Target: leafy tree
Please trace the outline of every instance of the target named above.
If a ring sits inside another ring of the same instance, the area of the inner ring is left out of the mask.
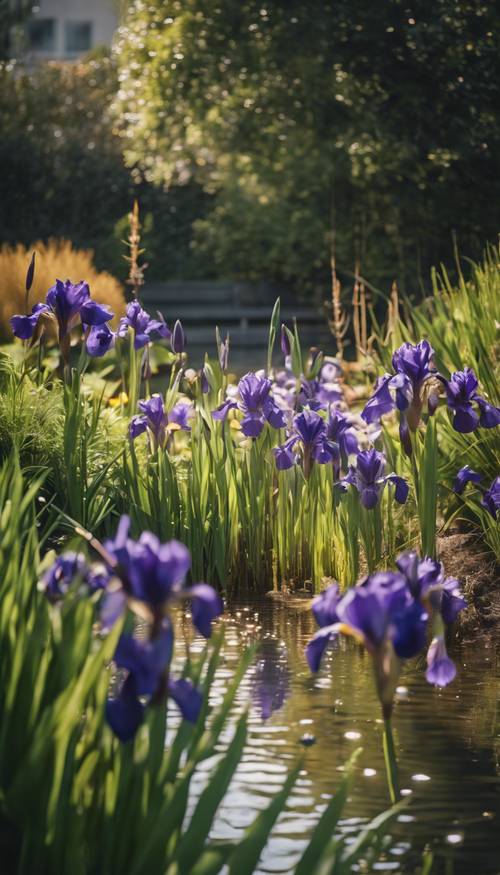
[[[389,0],[385,4],[348,0],[259,0],[151,0],[133,4],[115,47],[121,81],[115,108],[121,113],[125,156],[151,182],[181,185],[196,179],[213,198],[210,212],[196,224],[195,247],[219,273],[270,275],[306,282],[326,280],[329,243],[334,232],[338,262],[348,269],[358,259],[365,274],[385,282],[394,274],[414,287],[430,266],[450,254],[453,229],[463,252],[474,255],[498,230],[500,132],[495,118],[500,99],[500,63],[497,48],[499,5],[467,0]]]
[[[49,62],[30,69],[15,61],[0,63],[0,159],[2,170],[0,177],[0,243],[22,243],[28,246],[35,241],[57,237],[71,239],[75,246],[94,249],[96,265],[124,279],[127,268],[123,257],[124,247],[121,241],[126,235],[127,214],[135,197],[139,199],[145,228],[144,243],[149,264],[148,277],[161,279],[190,274],[193,268],[190,244],[192,219],[202,215],[205,197],[197,184],[165,191],[146,182],[137,168],[127,168],[123,162],[122,145],[109,107],[118,87],[115,66],[106,52],[97,51],[79,63]]]

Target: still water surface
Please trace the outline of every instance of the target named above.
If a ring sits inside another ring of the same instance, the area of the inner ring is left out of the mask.
[[[353,642],[345,640],[330,650],[318,676],[311,676],[303,656],[304,646],[316,627],[306,604],[291,606],[269,599],[231,605],[227,612],[224,657],[214,684],[214,704],[221,698],[241,654],[250,641],[261,640],[258,678],[250,672],[240,686],[235,716],[252,700],[246,751],[221,808],[212,835],[213,839],[237,840],[278,789],[298,755],[306,753],[303,770],[259,864],[258,873],[291,873],[327,801],[338,786],[343,765],[355,748],[362,746],[353,790],[340,827],[346,833],[357,832],[361,824],[388,806],[382,750],[382,726],[372,680],[370,658]],[[417,873],[425,845],[431,846],[436,860],[432,872],[459,875],[500,875],[500,722],[497,717],[500,694],[500,647],[479,637],[475,642],[456,644],[451,651],[459,669],[456,680],[445,690],[432,689],[425,680],[423,662],[411,661],[400,678],[394,721],[402,788],[411,796],[410,805],[391,829],[391,845],[375,871],[397,873]],[[203,789],[205,774],[200,772],[194,786],[194,796]],[[300,740],[306,734],[315,736],[315,744],[305,749]],[[179,645],[188,627],[180,618],[178,632]],[[261,712],[280,705],[266,720]],[[203,770],[213,769],[214,761],[208,761]],[[203,645],[196,640],[191,645],[195,650]]]

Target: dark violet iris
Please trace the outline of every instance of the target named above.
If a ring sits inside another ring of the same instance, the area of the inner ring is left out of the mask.
[[[106,627],[112,625],[123,611],[129,598],[142,602],[154,613],[162,612],[170,603],[188,598],[192,600],[192,615],[194,624],[199,632],[209,638],[211,621],[222,612],[222,599],[209,585],[203,583],[186,586],[184,582],[191,565],[189,550],[181,543],[174,540],[162,545],[156,536],[144,531],[137,542],[128,537],[129,519],[125,516],[121,519],[115,539],[106,542],[104,546],[107,554],[114,558],[118,576],[123,584],[107,592],[104,600],[101,619]]]
[[[56,602],[63,598],[72,584],[78,579],[87,589],[91,593],[103,588],[107,585],[110,576],[108,570],[103,566],[89,566],[83,554],[74,552],[66,552],[57,558],[41,580],[40,587],[51,601]]]
[[[238,383],[239,401],[228,399],[212,413],[214,419],[224,421],[231,409],[239,409],[242,413],[241,428],[244,435],[248,437],[257,438],[261,433],[266,423],[277,429],[284,427],[285,423],[284,415],[275,402],[271,392],[271,381],[265,376],[250,372],[245,375]]]
[[[69,334],[79,321],[85,330],[90,329],[90,334],[94,333],[88,349],[90,355],[102,355],[111,345],[113,334],[106,325],[113,317],[113,313],[107,308],[92,300],[88,284],[84,282],[74,284],[69,281],[56,280],[55,285],[48,291],[45,304],[34,305],[31,315],[25,316],[14,315],[10,320],[14,335],[24,340],[31,339],[34,335],[40,318],[44,315],[52,317],[57,324],[59,343],[66,359],[69,348]],[[104,332],[97,340],[95,332],[98,327]],[[105,336],[107,344],[106,349],[102,350]]]
[[[206,638],[210,638],[212,623],[223,611],[223,603],[216,591],[205,583],[186,585],[185,579],[190,569],[191,561],[188,549],[181,542],[173,541],[163,544],[151,533],[144,531],[137,542],[128,537],[129,519],[122,516],[115,539],[107,541],[100,551],[107,565],[90,566],[82,554],[71,553],[58,557],[40,584],[52,602],[61,599],[75,582],[81,580],[91,592],[104,588],[100,609],[101,628],[106,632],[130,608],[148,623],[140,636],[124,632],[120,637],[114,656],[117,667],[126,673],[117,696],[106,703],[106,717],[115,734],[124,742],[132,739],[144,717],[145,707],[163,700],[168,695],[175,701],[185,719],[196,722],[202,703],[201,692],[187,679],[173,680],[169,669],[173,652],[174,636],[169,611],[173,604],[187,600],[191,601],[191,617],[195,629]]]
[[[405,479],[395,474],[385,474],[386,462],[384,454],[372,448],[358,453],[355,466],[351,466],[348,475],[338,484],[342,489],[346,489],[347,485],[351,485],[358,491],[362,505],[367,509],[373,509],[378,503],[387,483],[392,483],[396,489],[394,493],[397,503],[405,504],[408,494],[409,488]]]
[[[170,338],[171,348],[174,353],[179,355],[183,353],[185,348],[186,343],[186,339],[183,327],[181,321],[177,320],[174,325],[174,327]]]
[[[359,447],[356,432],[348,416],[340,412],[332,406],[330,410],[326,428],[327,439],[338,447],[338,454],[342,461],[343,466],[347,466],[348,456],[359,453]]]
[[[305,476],[309,476],[313,461],[322,464],[326,464],[338,459],[338,447],[328,439],[326,422],[318,412],[306,408],[294,417],[290,432],[290,436],[284,444],[273,449],[277,470],[284,470],[292,467],[300,458]]]
[[[404,576],[412,595],[425,605],[430,612],[434,611],[440,614],[444,622],[448,624],[453,623],[461,611],[468,605],[462,595],[459,581],[451,577],[445,577],[444,570],[442,563],[428,557],[420,559],[416,551],[409,551],[397,557],[396,564],[399,570]]]
[[[394,693],[400,670],[400,660],[415,656],[424,646],[428,616],[424,608],[411,594],[402,574],[391,572],[379,572],[371,575],[340,598],[337,585],[333,585],[313,601],[313,612],[320,628],[307,645],[306,655],[311,671],[318,671],[323,654],[330,641],[340,633],[353,636],[364,645],[373,658],[378,693],[386,716],[390,714]]]
[[[461,371],[457,371],[453,373],[450,380],[445,383],[448,407],[453,411],[453,428],[460,433],[471,433],[478,427],[491,428],[500,424],[500,409],[490,404],[477,392],[478,386],[478,381],[473,369],[466,367]]]
[[[129,437],[134,439],[146,431],[150,441],[150,445],[153,452],[158,448],[164,448],[167,443],[168,436],[173,430],[180,429],[186,431],[190,431],[190,421],[194,412],[191,404],[186,402],[178,402],[170,411],[166,411],[162,396],[155,393],[150,399],[138,401],[138,406],[142,413],[134,416],[129,424]]]
[[[34,334],[40,318],[43,313],[50,314],[50,309],[46,304],[38,303],[33,306],[32,311],[30,315],[16,315],[12,316],[10,322],[14,334],[18,339],[27,340],[32,338]]]
[[[375,572],[341,596],[337,584],[332,585],[314,599],[312,608],[319,630],[306,646],[306,657],[312,671],[318,672],[322,657],[330,641],[340,634],[351,635],[363,644],[373,659],[376,683],[385,718],[390,717],[394,693],[399,676],[401,660],[413,657],[425,648],[428,625],[432,626],[434,634],[427,656],[427,681],[442,687],[454,679],[456,669],[446,650],[443,625],[452,623],[466,604],[461,594],[458,581],[453,578],[445,578],[441,563],[427,558],[421,559],[412,551],[398,557],[397,563],[398,571]]]
[[[485,492],[481,503],[494,519],[497,519],[500,508],[500,477],[498,475],[492,483],[489,489]]]
[[[141,602],[151,615],[150,633],[148,640],[137,640],[134,636],[122,635],[117,648],[115,662],[129,673],[118,696],[107,704],[107,717],[115,733],[124,741],[132,737],[143,719],[143,709],[138,707],[138,696],[150,695],[154,701],[161,695],[169,694],[179,707],[185,719],[196,721],[201,705],[201,694],[188,679],[173,680],[168,672],[173,646],[173,632],[168,613],[169,606],[176,602],[191,599],[193,625],[205,637],[210,637],[212,621],[223,612],[222,600],[213,588],[204,583],[185,586],[185,579],[191,564],[189,550],[182,544],[174,540],[162,545],[152,533],[144,532],[136,542],[128,537],[129,518],[122,517],[115,540],[106,542],[104,549],[113,558],[116,586],[108,588],[102,605],[101,622],[104,628],[109,628],[125,610],[129,603]]]
[[[157,338],[163,338],[168,339],[171,333],[165,321],[158,319],[153,319],[140,305],[138,301],[134,300],[127,305],[125,316],[121,318],[116,337],[125,338],[130,328],[133,332],[134,342],[134,348],[137,350],[142,348]]]
[[[385,374],[377,380],[374,393],[365,406],[361,416],[369,424],[380,422],[381,417],[397,408],[400,413],[400,436],[403,447],[407,455],[412,455],[410,431],[416,431],[420,421],[425,400],[427,400],[427,409],[430,416],[435,412],[438,402],[438,394],[437,381],[444,381],[433,365],[434,351],[426,339],[415,345],[406,342],[394,352],[392,359],[394,374]]]
[[[93,326],[88,333],[86,340],[86,347],[88,354],[94,357],[101,357],[110,349],[114,346],[115,340],[115,334],[105,322],[103,325]]]
[[[453,484],[453,491],[460,496],[464,490],[466,485],[468,482],[479,483],[482,478],[481,474],[471,469],[469,465],[465,465],[458,471]]]
[[[405,413],[409,427],[414,431],[417,427],[420,419],[423,403],[423,389],[428,380],[437,375],[433,362],[434,351],[426,339],[415,345],[406,342],[394,352],[392,359],[394,374],[386,374],[378,379],[374,393],[362,412],[362,416],[367,423],[378,422],[382,416],[390,412],[396,407],[400,411]]]
[[[291,346],[289,337],[287,333],[286,327],[283,322],[281,326],[280,339],[280,346],[282,354],[286,358],[291,355]]]

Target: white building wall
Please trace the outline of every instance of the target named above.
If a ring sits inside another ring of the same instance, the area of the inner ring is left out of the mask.
[[[76,58],[81,52],[76,51],[68,51],[66,26],[66,22],[91,23],[91,48],[98,46],[110,44],[118,23],[116,8],[113,0],[38,0],[33,8],[33,21],[45,19],[55,19],[55,49],[46,51],[28,48],[28,52],[32,57],[49,58]]]

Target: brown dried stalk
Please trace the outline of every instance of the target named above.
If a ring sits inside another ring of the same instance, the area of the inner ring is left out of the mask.
[[[137,200],[134,200],[132,211],[129,214],[129,234],[127,244],[129,251],[129,255],[124,256],[129,265],[129,274],[126,283],[132,287],[132,292],[135,298],[139,299],[139,291],[144,282],[144,272],[148,266],[147,263],[139,264],[139,259],[145,250],[140,248],[140,233],[141,225],[139,219],[139,208]]]
[[[357,362],[359,360],[361,349],[360,320],[360,292],[359,269],[359,265],[356,261],[355,267],[353,293],[352,301],[353,317],[353,329],[355,341],[356,355]]]
[[[349,319],[343,311],[341,301],[341,286],[336,274],[335,254],[332,247],[330,263],[331,265],[332,289],[332,314],[333,318],[329,320],[329,327],[336,340],[337,354],[340,361],[343,361],[344,343],[344,338],[348,328],[349,323]]]
[[[387,343],[396,330],[399,319],[399,300],[398,289],[396,281],[394,280],[391,287],[391,292],[388,306],[387,325],[387,331],[385,341]]]

